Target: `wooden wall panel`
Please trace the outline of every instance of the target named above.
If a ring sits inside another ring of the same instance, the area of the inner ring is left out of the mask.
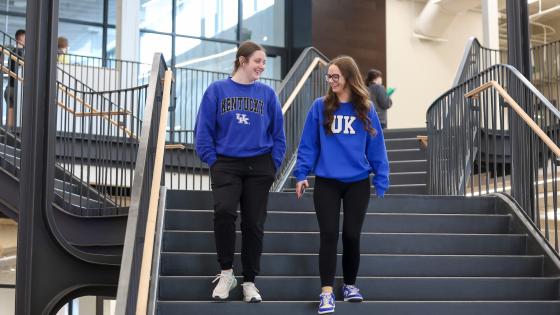
[[[312,45],[331,58],[343,54],[352,56],[357,62],[363,75],[371,68],[377,68],[386,74],[386,39],[385,0],[312,0]]]

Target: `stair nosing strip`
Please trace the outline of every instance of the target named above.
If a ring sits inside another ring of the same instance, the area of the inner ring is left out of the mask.
[[[403,232],[362,232],[361,235],[403,235],[418,236],[422,235],[429,236],[455,236],[459,235],[464,236],[475,236],[514,237],[527,237],[529,234],[519,234],[481,233],[480,234],[474,233],[427,233],[413,232],[409,233]],[[319,234],[319,231],[293,231],[295,232],[287,231],[264,231],[264,234]],[[166,229],[162,232],[167,233],[214,233],[214,230],[172,230]],[[236,233],[241,233],[241,230],[236,230]],[[343,232],[339,232],[340,235]]]
[[[447,258],[451,257],[458,258],[506,258],[511,259],[511,258],[531,260],[537,259],[546,257],[543,255],[462,255],[444,254],[440,255],[436,254],[377,254],[361,253],[360,256],[364,257],[443,257]],[[265,256],[317,256],[319,253],[289,253],[267,252],[263,252],[262,255]],[[216,255],[216,252],[178,252],[162,251],[161,254],[176,255],[212,255],[212,256]],[[234,255],[241,255],[241,252],[235,252]],[[337,256],[342,256],[342,253],[337,253]]]
[[[511,217],[511,214],[481,214],[459,213],[461,214],[453,213],[385,213],[369,212],[365,215],[380,216],[426,216],[461,217]],[[303,214],[308,215],[312,214],[315,215],[315,210],[303,211],[284,211],[268,210],[267,213],[270,214]],[[176,212],[206,213],[213,213],[215,210],[203,210],[181,209],[169,209],[165,211]],[[342,210],[340,214],[343,214]]]
[[[551,281],[556,280],[560,280],[560,276],[548,277],[543,276],[539,277],[532,276],[526,277],[451,277],[447,276],[443,277],[436,277],[432,276],[424,277],[398,277],[376,276],[358,276],[357,279],[376,279],[380,280],[382,279],[425,280],[429,279],[438,280],[473,280],[477,281],[482,280],[527,280],[531,281],[546,280]],[[259,279],[319,279],[321,276],[296,276],[292,275],[282,276],[270,276],[258,275]],[[207,279],[213,279],[217,277],[215,275],[207,276],[181,276],[175,275],[171,276],[167,275],[165,276],[161,275],[159,278],[171,279],[176,278],[184,278]],[[335,276],[335,279],[343,279],[343,276]],[[236,275],[236,278],[243,278],[243,275]]]

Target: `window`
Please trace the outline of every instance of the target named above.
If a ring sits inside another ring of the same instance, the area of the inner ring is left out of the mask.
[[[59,25],[59,36],[63,36],[67,38],[69,43],[69,53],[72,54],[96,57],[102,57],[102,53],[103,31],[102,27],[98,27],[78,24],[61,22]]]
[[[236,40],[237,35],[238,9],[238,5],[237,1],[227,0],[201,1],[185,0],[177,0],[176,34],[187,35],[204,38],[215,38],[231,40]]]
[[[243,0],[243,17],[241,33],[241,40],[252,40],[260,44],[284,47],[284,0]]]
[[[236,54],[237,46],[233,44],[219,43],[205,40],[177,37],[176,42],[176,49],[175,53],[176,57],[176,67],[185,67],[202,70],[222,72],[230,73],[233,69],[233,63]]]
[[[82,21],[102,23],[103,21],[103,7],[104,1],[94,0],[82,0],[78,1],[72,0],[59,0],[59,15],[60,19],[69,19]]]
[[[172,37],[168,35],[164,35],[149,33],[140,33],[140,62],[148,64],[152,64],[154,53],[159,52],[163,53],[164,57],[165,57],[167,62],[172,57],[171,50],[171,43]]]
[[[172,0],[141,0],[140,7],[140,29],[143,29],[169,33],[172,29]]]

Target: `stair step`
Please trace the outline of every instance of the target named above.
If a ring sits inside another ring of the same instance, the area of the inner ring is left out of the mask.
[[[413,138],[403,138],[389,139],[385,139],[385,145],[387,150],[409,149],[416,149],[420,148],[419,144],[419,140],[415,137],[411,137]]]
[[[558,299],[558,292],[559,282],[558,278],[496,278],[492,277],[484,278],[438,278],[358,277],[357,283],[366,300],[387,301],[457,301],[528,300],[549,300]],[[320,286],[320,279],[316,277],[264,277],[258,277],[256,283],[264,299],[273,299],[279,301],[316,301]],[[200,301],[208,301],[214,286],[211,281],[215,278],[200,276],[195,277],[161,276],[159,287],[159,300],[166,301],[179,301],[183,300]],[[241,300],[241,289],[238,285],[230,294],[230,298],[234,300]],[[342,279],[337,277],[336,291],[340,290]],[[238,281],[242,281],[241,276]]]
[[[418,146],[417,148],[401,149],[387,149],[387,156],[390,162],[391,161],[416,160],[427,160],[427,154],[425,150],[421,150]]]
[[[399,128],[397,129],[387,129],[383,131],[384,136],[385,140],[390,139],[416,138],[419,135],[427,135],[427,129],[425,128]]]
[[[475,198],[460,196],[439,196],[421,195],[409,196],[405,195],[393,196],[389,195],[382,199],[374,197],[370,198],[368,212],[401,213],[462,213],[466,214],[477,213],[495,213],[495,203],[493,197],[489,196]],[[188,209],[211,210],[214,208],[214,204],[211,191],[185,191],[169,190],[167,200],[167,209]],[[306,193],[302,199],[297,200],[294,193],[274,192],[269,194],[267,209],[270,211],[293,211],[300,212],[305,211],[314,212],[314,205],[313,198],[311,193]]]
[[[412,254],[471,255],[519,255],[525,253],[527,235],[495,234],[419,234],[413,233],[407,234],[385,233],[363,233],[361,237],[361,253],[394,254]],[[265,232],[263,247],[263,252],[296,253],[317,253],[319,246],[319,232],[302,233],[286,232]],[[213,231],[196,232],[192,231],[165,231],[163,239],[163,251],[170,252],[215,252],[215,244]],[[237,232],[236,251],[240,250],[241,234]],[[342,253],[342,244],[341,237],[339,237],[338,253]]]
[[[425,195],[427,192],[427,188],[426,184],[401,184],[399,185],[391,185],[386,192],[387,195],[399,195],[404,194],[421,195]],[[283,188],[283,192],[295,194],[295,188]],[[306,192],[312,193],[314,190],[313,186],[306,189]],[[371,188],[372,193],[375,193],[375,189],[373,185]]]
[[[389,177],[392,187],[393,185],[406,184],[426,184],[427,182],[427,172],[421,171],[419,172],[413,172],[391,173]]]
[[[360,266],[359,275],[369,277],[514,277],[536,277],[542,275],[543,256],[479,256],[457,255],[380,255],[362,254],[360,260]],[[211,276],[216,274],[219,269],[216,253],[162,253],[161,270],[161,276]],[[261,258],[261,276],[319,276],[318,254],[280,254],[264,253]],[[342,276],[341,266],[342,255],[337,256],[337,275]],[[241,259],[240,254],[235,254],[234,266],[241,266]]]
[[[426,184],[427,178],[427,173],[424,171],[417,172],[410,172],[390,173],[389,177],[391,185],[406,184]],[[290,176],[287,180],[284,186],[285,189],[290,188],[295,188],[297,181],[296,177]],[[315,176],[313,175],[307,177],[308,182],[311,188],[315,186]]]
[[[484,314],[501,315],[560,315],[560,301],[428,301],[365,301],[361,303],[353,303],[336,301],[336,315],[374,314],[379,315],[441,315],[445,314],[462,315]],[[195,314],[204,315],[208,314],[279,315],[308,315],[317,313],[318,301],[306,302],[267,302],[265,294],[265,302],[253,304],[237,301],[230,301],[226,303],[195,302],[189,301],[158,302],[158,314],[165,315],[174,315]]]
[[[419,160],[396,161],[389,161],[389,165],[391,173],[392,172],[418,172],[422,171],[426,172],[427,170],[427,160],[423,159]]]
[[[506,233],[509,227],[510,215],[446,214],[405,214],[367,213],[362,232],[395,233],[458,233],[481,234],[493,234]],[[266,231],[294,231],[307,232],[318,231],[318,226],[316,216],[313,212],[285,212],[269,211],[265,227]],[[183,230],[206,231],[213,230],[213,210],[167,210],[165,220],[165,230]]]
[[[427,185],[425,184],[401,184],[397,185],[391,185],[387,191],[386,193],[389,194],[427,194]]]

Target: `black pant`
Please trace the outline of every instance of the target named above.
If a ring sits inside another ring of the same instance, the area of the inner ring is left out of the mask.
[[[336,271],[337,251],[339,232],[340,204],[342,198],[344,212],[343,229],[342,233],[343,247],[342,265],[343,269],[344,283],[348,285],[355,284],[360,261],[360,238],[362,227],[369,201],[371,189],[369,179],[359,181],[351,183],[345,183],[332,179],[316,177],[314,192],[314,203],[320,230],[319,268],[322,286],[333,286]]]
[[[241,219],[242,243],[241,255],[243,270],[244,282],[254,282],[255,276],[260,272],[260,258],[262,251],[263,234],[269,190],[274,180],[275,174],[275,168],[273,160],[270,154],[247,158],[234,158],[219,156],[217,162],[211,167],[211,176],[214,201],[214,231],[218,260],[223,271],[233,267],[236,232],[237,206],[240,205]]]

